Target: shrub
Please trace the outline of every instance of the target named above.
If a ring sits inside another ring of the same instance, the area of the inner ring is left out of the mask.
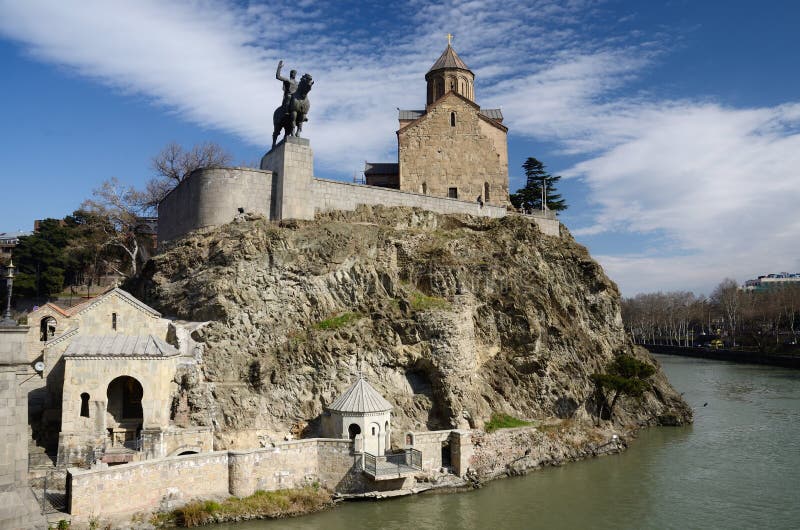
[[[443,310],[448,309],[452,306],[446,299],[438,297],[428,296],[422,293],[416,292],[412,294],[411,303],[412,309],[416,311],[437,310]]]
[[[336,316],[329,318],[317,323],[314,327],[321,330],[334,330],[348,325],[358,320],[364,316],[358,313],[345,312]]]
[[[485,432],[490,433],[500,429],[527,426],[533,425],[531,422],[525,421],[503,413],[494,413],[491,417],[490,421],[485,424]]]

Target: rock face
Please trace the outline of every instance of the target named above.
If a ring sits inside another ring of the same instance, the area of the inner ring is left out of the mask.
[[[370,383],[393,404],[394,443],[399,444],[404,430],[482,427],[495,411],[523,418],[571,418],[575,423],[594,423],[598,398],[589,375],[603,370],[616,353],[630,353],[655,364],[646,351],[632,347],[623,330],[617,287],[562,226],[562,238],[545,237],[530,220],[517,216],[493,219],[452,216],[401,208],[362,207],[354,212],[334,212],[308,222],[271,223],[261,218],[246,218],[216,229],[196,232],[174,243],[150,261],[131,290],[164,313],[182,319],[210,322],[192,334],[203,347],[202,360],[195,373],[179,374],[181,390],[172,407],[184,422],[218,427],[218,448],[256,446],[289,434],[318,435],[322,410],[350,384],[360,364]],[[691,412],[660,371],[652,378],[653,389],[640,399],[619,399],[613,420],[623,426],[691,421]]]

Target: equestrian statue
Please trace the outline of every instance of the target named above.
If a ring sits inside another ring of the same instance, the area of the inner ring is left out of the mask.
[[[310,107],[310,102],[308,98],[308,93],[311,89],[314,82],[309,74],[304,74],[298,83],[296,79],[296,70],[291,70],[289,78],[281,77],[281,71],[284,61],[279,61],[275,78],[283,83],[283,101],[281,106],[276,109],[273,115],[274,130],[272,138],[272,147],[273,149],[282,128],[284,132],[284,138],[288,136],[299,136],[302,129],[303,122],[307,121],[307,117]]]

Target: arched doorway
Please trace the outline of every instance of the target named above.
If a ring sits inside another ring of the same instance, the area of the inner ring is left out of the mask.
[[[128,448],[137,450],[140,448],[139,441],[143,423],[143,412],[142,401],[144,396],[143,387],[135,378],[128,376],[122,376],[116,378],[109,383],[107,391],[107,426],[108,434],[112,446],[118,446],[123,445]]]
[[[44,342],[49,340],[53,338],[55,334],[57,323],[56,319],[51,316],[46,316],[41,319],[40,324],[40,341]]]
[[[354,423],[349,425],[348,430],[349,437],[351,440],[355,438],[357,434],[361,434],[361,429],[359,425]]]

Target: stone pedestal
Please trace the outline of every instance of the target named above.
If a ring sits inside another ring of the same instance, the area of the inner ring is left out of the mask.
[[[309,220],[314,218],[314,204],[312,196],[313,168],[313,153],[308,139],[288,136],[262,157],[260,169],[272,171],[274,175],[273,199],[274,203],[271,218],[278,220],[287,219],[300,219]]]
[[[26,353],[28,326],[18,326],[0,325],[0,528],[46,528],[46,522],[40,513],[35,499],[28,485],[27,475],[28,455],[28,425],[27,394],[20,386],[28,364]]]

